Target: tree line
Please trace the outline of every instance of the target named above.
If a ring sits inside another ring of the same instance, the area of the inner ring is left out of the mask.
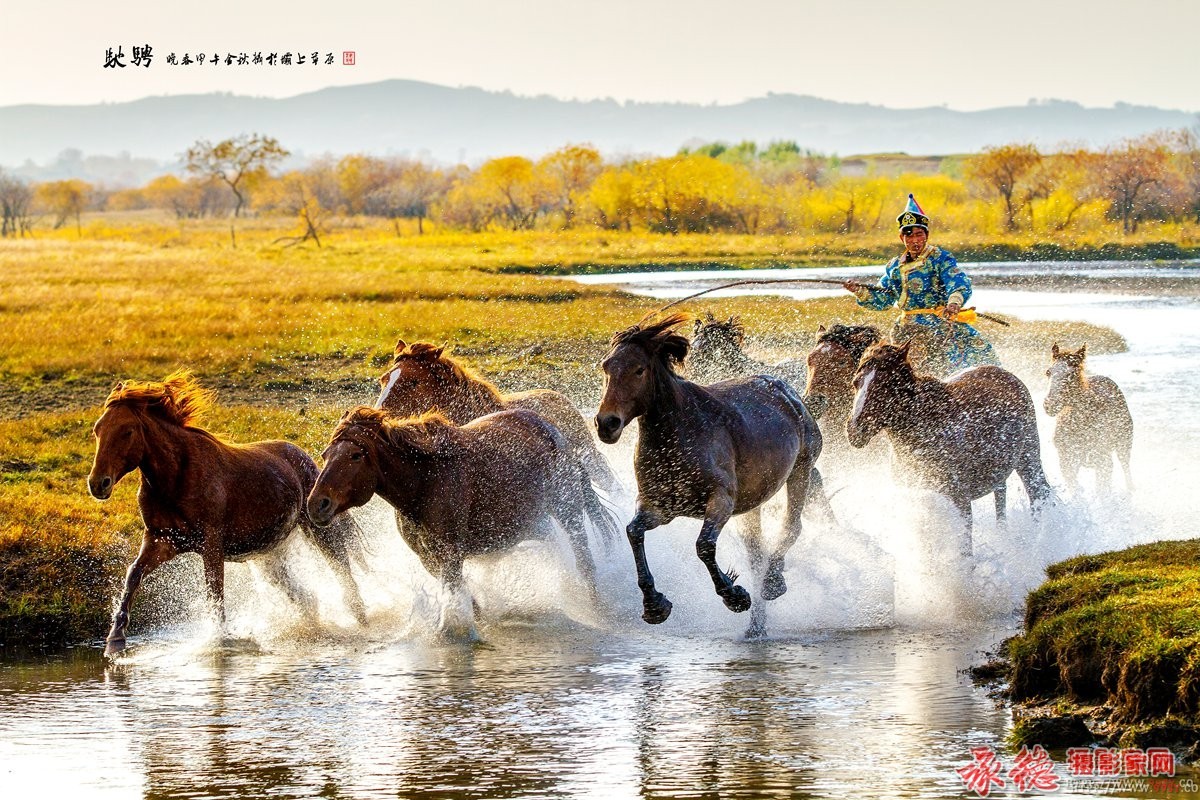
[[[30,235],[35,222],[57,228],[72,224],[82,235],[81,216],[85,211],[163,209],[182,219],[287,214],[301,219],[302,240],[319,240],[334,216],[360,215],[391,220],[400,235],[400,220],[414,220],[419,234],[430,225],[465,231],[592,228],[661,233],[888,233],[904,196],[913,191],[943,231],[988,235],[1021,232],[1041,234],[1107,229],[1133,235],[1144,223],[1200,223],[1200,126],[1190,130],[1153,133],[1097,150],[1082,148],[1043,152],[1031,144],[1010,143],[970,155],[927,160],[880,156],[849,161],[804,150],[794,142],[707,144],[664,157],[607,159],[589,145],[567,145],[539,159],[511,156],[490,159],[477,166],[442,167],[411,159],[360,155],[319,159],[302,169],[281,171],[277,167],[290,154],[277,140],[254,133],[215,143],[199,140],[186,154],[187,174],[158,177],[140,188],[108,191],[79,180],[52,181],[31,185],[0,172],[0,224],[4,236]]]

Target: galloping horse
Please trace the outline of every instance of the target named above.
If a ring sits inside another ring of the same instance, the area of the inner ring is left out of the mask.
[[[787,483],[787,509],[784,541],[767,559],[761,595],[766,601],[781,596],[787,589],[783,574],[785,555],[800,534],[802,512],[810,487],[820,490],[820,474],[812,467],[821,450],[821,434],[796,393],[781,379],[763,376],[741,378],[703,387],[681,378],[673,368],[686,359],[690,341],[672,329],[689,319],[681,313],[647,326],[636,325],[616,334],[601,365],[606,375],[605,393],[595,422],[602,442],[617,443],[626,424],[640,417],[635,466],[638,485],[637,510],[627,529],[643,597],[644,621],[654,624],[667,620],[672,603],[657,590],[645,556],[644,533],[681,516],[704,519],[696,546],[697,554],[708,570],[717,593],[733,612],[746,611],[751,605],[750,594],[716,564],[716,541],[730,516],[752,512],[746,544],[757,571],[763,560],[760,506]]]
[[[342,510],[363,505],[376,493],[394,507],[400,534],[431,575],[456,591],[461,585],[465,558],[504,550],[525,539],[544,537],[547,531],[543,523],[547,515],[556,519],[568,534],[577,565],[595,593],[595,570],[578,501],[579,485],[591,482],[560,431],[536,413],[521,409],[488,415],[459,427],[436,411],[413,418],[395,418],[380,410],[361,405],[344,414],[323,454],[325,465],[307,500],[309,515],[318,526],[328,524]],[[587,511],[592,523],[606,539],[617,539],[616,520],[598,503]]]
[[[159,382],[122,382],[110,393],[93,431],[98,446],[88,481],[89,492],[98,500],[107,500],[121,478],[137,468],[142,472],[138,500],[145,528],[139,553],[127,572],[123,593],[107,639],[106,654],[113,655],[124,648],[131,603],[144,577],[179,553],[196,552],[202,559],[207,590],[223,619],[224,561],[238,561],[273,550],[299,526],[325,556],[344,589],[347,604],[360,623],[365,622],[365,609],[350,570],[348,546],[355,530],[349,517],[340,518],[334,526],[318,534],[304,513],[304,500],[319,474],[314,461],[297,446],[283,441],[265,441],[242,445],[225,442],[195,424],[212,402],[214,394],[200,387],[189,371],[180,370]],[[269,564],[267,575],[295,600],[302,597],[282,561]]]
[[[482,416],[499,411],[524,408],[538,414],[559,429],[582,462],[594,482],[607,492],[621,488],[619,482],[603,455],[597,449],[583,417],[565,396],[556,391],[539,389],[503,395],[495,385],[444,353],[444,348],[425,342],[406,343],[401,338],[395,347],[393,365],[380,377],[381,393],[374,406],[402,416],[414,416],[436,409],[456,424],[463,425]]]
[[[1054,496],[1042,468],[1034,406],[1028,389],[1015,375],[997,366],[981,366],[965,370],[947,381],[916,375],[908,359],[910,344],[899,346],[880,343],[866,351],[854,377],[855,399],[847,424],[848,439],[854,447],[864,447],[881,429],[887,432],[901,473],[911,477],[917,485],[943,494],[953,501],[963,518],[969,538],[972,525],[971,501],[994,492],[998,519],[1003,519],[1007,477],[1016,470],[1035,508]]]
[[[1130,463],[1133,434],[1133,423],[1124,395],[1114,381],[1104,376],[1085,376],[1086,343],[1076,352],[1062,351],[1056,342],[1052,347],[1052,363],[1046,374],[1051,380],[1049,392],[1044,404],[1046,414],[1057,417],[1054,439],[1063,475],[1072,491],[1078,486],[1080,469],[1086,467],[1096,469],[1098,490],[1113,484],[1112,457],[1115,452],[1123,470],[1128,491],[1133,487]]]
[[[704,318],[697,318],[686,364],[689,375],[698,383],[707,384],[748,375],[763,374],[781,378],[797,388],[805,381],[805,364],[797,359],[788,359],[772,365],[751,358],[744,352],[745,334],[744,327],[738,317],[732,316],[726,321],[717,320],[710,311],[706,313]]]

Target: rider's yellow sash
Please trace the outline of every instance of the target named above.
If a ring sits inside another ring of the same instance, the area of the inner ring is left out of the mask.
[[[962,308],[953,319],[954,322],[972,324],[978,322],[978,317],[974,307]],[[935,308],[915,309],[905,310],[903,313],[905,317],[914,315],[925,314],[934,314],[940,316],[945,309],[945,306],[939,306]]]

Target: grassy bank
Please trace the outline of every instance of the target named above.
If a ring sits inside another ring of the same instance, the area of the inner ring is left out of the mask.
[[[238,441],[285,437],[318,454],[342,409],[375,399],[375,380],[398,338],[452,343],[458,354],[509,390],[542,386],[561,388],[582,406],[597,403],[601,384],[595,365],[612,333],[635,322],[658,304],[620,291],[529,274],[551,265],[704,263],[770,256],[762,237],[629,237],[602,244],[597,235],[512,234],[405,237],[372,226],[342,230],[323,247],[284,248],[272,243],[280,232],[259,219],[246,223],[233,250],[223,225],[179,227],[138,220],[115,225],[110,221],[85,226],[84,235],[0,242],[0,269],[6,288],[0,299],[0,641],[59,640],[102,635],[112,596],[140,532],[135,500],[136,476],[127,479],[103,506],[88,497],[84,483],[92,459],[91,427],[113,382],[123,378],[158,379],[180,367],[190,367],[205,385],[219,389],[221,405],[207,426]],[[811,346],[818,323],[889,324],[893,315],[861,309],[847,296],[801,303],[773,297],[692,301],[684,310],[743,315],[754,353],[769,361],[803,353]],[[1022,323],[988,330],[1003,359],[1044,360],[1051,341],[1088,342],[1092,353],[1123,349],[1124,343],[1113,332],[1085,324]]]
[[[1084,717],[1097,738],[1125,747],[1190,746],[1200,741],[1200,540],[1152,543],[1122,551],[1074,558],[1047,568],[1048,580],[1027,599],[1024,633],[1009,642],[1011,696],[1014,701],[1033,706],[1050,706],[1057,715]]]

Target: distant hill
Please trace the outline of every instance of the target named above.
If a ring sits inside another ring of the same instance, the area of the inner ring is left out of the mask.
[[[1067,143],[1099,146],[1158,129],[1196,126],[1196,113],[1120,104],[1113,108],[1085,108],[1073,102],[1053,101],[973,112],[934,108],[900,110],[865,104],[850,104],[791,94],[775,94],[730,105],[700,105],[676,103],[620,103],[612,100],[572,101],[394,80],[377,83],[331,88],[283,99],[217,94],[150,97],[131,102],[84,106],[19,105],[0,108],[0,164],[24,172],[55,160],[65,149],[129,160],[149,159],[169,165],[197,138],[218,139],[254,130],[275,137],[300,157],[354,152],[417,156],[444,163],[475,162],[500,154],[540,155],[569,142],[590,142],[608,156],[674,153],[685,142],[793,139],[802,147],[826,153],[903,152],[916,155],[974,152],[986,146],[1020,141],[1048,148]],[[67,160],[82,163],[77,153]]]

